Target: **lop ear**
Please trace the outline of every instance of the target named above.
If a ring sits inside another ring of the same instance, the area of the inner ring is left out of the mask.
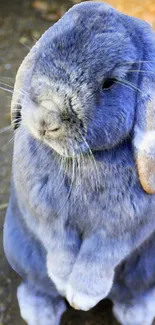
[[[133,138],[134,138],[133,144],[135,149],[135,157],[140,181],[143,188],[147,193],[151,194],[155,194],[155,34],[149,25],[145,23],[140,21],[139,26],[139,32],[141,30],[141,40],[143,43],[143,53],[144,53],[139,72],[139,93],[137,99],[137,105],[135,121],[134,132]]]
[[[13,95],[11,105],[11,121],[14,128],[15,129],[17,128],[20,123],[21,118],[21,114],[22,104],[21,106],[22,98],[29,92],[34,69],[36,65],[37,60],[39,56],[42,51],[42,48],[47,44],[51,42],[51,26],[41,37],[32,48],[21,64],[19,68],[16,76]]]
[[[28,91],[32,75],[33,72],[36,55],[36,48],[35,45],[25,58],[21,64],[19,68],[16,76],[13,94],[11,104],[11,122],[14,129],[15,129],[19,126],[21,118],[21,103],[22,99],[26,93]]]

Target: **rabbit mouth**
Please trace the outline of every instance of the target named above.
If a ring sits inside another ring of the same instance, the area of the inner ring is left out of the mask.
[[[86,136],[86,130],[81,128],[78,126],[70,126],[70,130],[66,130],[66,128],[64,128],[58,125],[53,125],[52,127],[48,128],[41,128],[38,133],[42,141],[42,142],[46,143],[49,147],[56,151],[59,155],[69,158],[73,158],[82,155],[86,154],[90,149],[88,144],[85,138]]]
[[[88,153],[89,153],[90,148],[89,147],[84,140],[80,142],[76,141],[78,140],[72,139],[64,138],[60,140],[56,139],[50,139],[50,137],[46,137],[48,138],[44,138],[44,142],[52,149],[60,155],[67,158],[73,158],[84,155]]]

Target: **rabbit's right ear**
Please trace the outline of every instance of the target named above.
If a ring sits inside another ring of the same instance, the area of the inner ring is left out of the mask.
[[[19,68],[16,76],[14,88],[11,105],[11,122],[13,126],[14,130],[15,129],[19,126],[21,118],[21,113],[22,107],[21,102],[23,97],[26,96],[29,91],[31,83],[31,80],[38,56],[39,56],[45,44],[49,43],[51,40],[51,26],[48,30],[47,29],[38,41],[37,41],[30,51],[21,64]]]
[[[26,93],[29,88],[30,83],[36,59],[36,51],[37,47],[35,46],[34,46],[25,58],[21,64],[19,68],[16,76],[13,94],[11,104],[11,123],[14,129],[18,128],[21,118],[21,108],[22,110],[21,103],[22,99]]]

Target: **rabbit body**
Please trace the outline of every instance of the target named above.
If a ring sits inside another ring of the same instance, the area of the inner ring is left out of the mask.
[[[48,30],[31,51],[17,76],[13,104],[19,102],[18,109],[12,108],[13,119],[18,112],[19,123],[15,134],[12,184],[11,195],[4,228],[4,248],[11,265],[27,281],[18,288],[18,298],[22,315],[29,325],[58,325],[62,314],[66,307],[62,297],[66,298],[71,305],[77,309],[88,310],[93,307],[103,298],[110,297],[114,302],[114,313],[122,325],[151,325],[155,314],[153,304],[155,294],[153,285],[154,271],[154,237],[155,223],[154,219],[155,195],[148,194],[141,185],[136,164],[137,152],[142,143],[142,149],[147,147],[142,131],[147,128],[148,134],[154,135],[151,120],[153,116],[152,109],[146,124],[143,118],[146,114],[146,106],[152,96],[152,91],[155,75],[143,76],[139,73],[144,60],[148,70],[153,68],[155,63],[150,58],[155,48],[154,34],[147,24],[121,14],[104,4],[90,2],[75,6],[56,24]],[[147,43],[146,52],[143,48],[144,35]],[[40,306],[44,306],[42,316],[39,315]],[[134,29],[129,32],[131,22]],[[108,87],[109,79],[113,87]],[[115,23],[118,29],[114,32]],[[140,128],[139,136],[135,135]],[[133,62],[132,69],[129,62]],[[151,78],[150,86],[147,82]]]

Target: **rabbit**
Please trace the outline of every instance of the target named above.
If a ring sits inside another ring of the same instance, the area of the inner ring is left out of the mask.
[[[90,1],[76,4],[56,23],[43,34],[23,61],[17,73],[11,107],[12,124],[14,128],[14,147],[10,198],[4,225],[4,248],[7,259],[14,270],[23,278],[23,282],[17,290],[17,294],[21,315],[29,325],[59,325],[62,315],[67,308],[66,300],[74,309],[86,311],[94,307],[98,302],[107,297],[112,300],[114,315],[122,325],[151,325],[155,316],[155,260],[154,256],[155,240],[155,97],[155,35],[151,27],[146,22],[121,13],[104,3]]]

